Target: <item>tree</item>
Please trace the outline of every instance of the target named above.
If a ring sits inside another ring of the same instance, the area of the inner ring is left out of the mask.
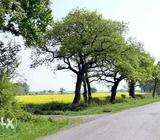
[[[154,59],[149,55],[151,54],[146,53],[141,42],[137,42],[133,40],[129,40],[128,42],[127,40],[127,45],[128,49],[122,56],[120,60],[120,62],[117,66],[119,73],[119,77],[117,81],[120,81],[124,79],[127,79],[129,84],[129,95],[134,98],[135,98],[135,86],[136,82],[145,81],[151,78],[152,74],[153,68]],[[114,97],[113,99],[115,99]],[[112,99],[112,96],[111,97]]]
[[[127,58],[128,56],[129,55],[125,55],[131,50],[127,47],[126,43],[123,43],[121,48],[117,51],[113,51],[116,53],[111,55],[110,55],[109,59],[104,58],[100,61],[97,63],[98,67],[96,69],[92,69],[89,74],[92,80],[90,81],[102,81],[113,84],[112,85],[111,90],[111,96],[109,102],[114,103],[117,91],[118,86],[120,82],[124,79],[125,79],[129,72],[128,70],[129,70],[127,66],[130,66],[131,69],[130,63]]]
[[[0,30],[3,32],[10,32],[15,35],[17,36],[21,35],[25,38],[27,45],[31,46],[37,44],[42,45],[44,44],[44,40],[43,37],[46,30],[46,27],[51,23],[52,19],[49,0],[5,0],[1,0],[0,3]]]
[[[8,75],[7,76],[11,77],[12,76],[14,75],[15,71],[20,63],[18,61],[17,54],[19,51],[20,46],[12,43],[12,42],[7,43],[9,44],[5,44],[2,42],[0,42],[0,75],[4,73]]]
[[[100,15],[95,12],[91,12],[86,10],[80,9],[82,10],[74,10],[70,12],[67,16],[60,21],[53,23],[53,30],[49,31],[48,35],[46,37],[46,44],[44,48],[37,48],[36,53],[36,58],[33,66],[41,65],[45,62],[52,64],[54,59],[57,58],[63,62],[58,65],[58,70],[67,69],[71,70],[77,77],[75,91],[75,96],[73,101],[73,105],[79,103],[80,98],[81,84],[84,79],[84,75],[92,68],[96,67],[96,63],[101,57],[105,57],[109,58],[110,54],[115,53],[115,51],[119,49],[123,41],[122,33],[124,32],[125,28],[124,23],[117,22],[105,19]]]
[[[16,83],[13,85],[17,86],[17,87],[19,91],[20,96],[21,95],[25,95],[29,94],[29,85],[25,82],[20,82]]]
[[[153,82],[153,92],[152,96],[155,97],[157,87],[159,83],[160,79],[160,64],[159,63],[154,67],[153,74],[153,78],[152,76]]]
[[[136,82],[144,82],[150,80],[152,77],[152,75],[154,67],[154,59],[149,55],[151,54],[146,53],[144,49],[143,48],[143,44],[141,43],[131,42],[131,44],[135,49],[136,50],[132,51],[132,54],[135,53],[135,55],[137,58],[135,62],[136,62],[134,66],[135,68],[135,72],[133,76],[132,74],[132,76],[128,78],[129,88],[129,95],[134,98],[135,98],[135,88]]]
[[[151,79],[149,80],[144,82],[140,82],[139,85],[140,87],[142,92],[154,93],[153,92],[154,84],[153,79]]]
[[[92,99],[92,89],[90,85],[91,81],[89,79],[87,71],[84,75],[83,80],[83,85],[84,89],[83,96],[85,103],[90,103],[90,102]]]
[[[88,101],[88,93],[86,80],[84,78],[83,83],[83,90],[84,88],[83,97],[86,104]]]
[[[64,93],[65,89],[64,88],[60,88],[60,91],[59,91],[62,95]]]
[[[98,90],[94,87],[91,88],[92,93],[96,93],[97,91]]]
[[[12,107],[16,101],[14,97],[16,95],[17,89],[10,81],[9,76],[8,78],[8,74],[2,73],[0,75],[0,109],[7,109],[12,108]]]
[[[145,53],[145,52],[141,44],[141,43],[133,41],[128,41],[124,46],[122,49],[110,58],[110,61],[106,60],[103,60],[103,62],[100,62],[98,69],[92,70],[93,74],[91,74],[91,77],[96,77],[97,79],[95,80],[99,80],[107,82],[112,83],[111,93],[110,102],[113,103],[114,103],[118,86],[120,82],[124,79],[128,79],[132,81],[142,81],[150,77],[151,77],[153,63],[153,59],[151,58],[149,54]],[[132,88],[132,94],[134,94],[134,90]]]
[[[48,93],[51,94],[52,94],[56,92],[52,90],[48,90]]]
[[[19,61],[17,57],[17,52],[19,51],[19,47],[21,46],[14,44],[16,43],[9,42],[8,44],[4,44],[4,43],[0,41],[0,109],[21,109],[16,107],[18,107],[18,106],[14,97],[18,91],[17,86],[13,86],[15,85],[10,81],[13,77],[15,74],[15,72],[19,64]]]

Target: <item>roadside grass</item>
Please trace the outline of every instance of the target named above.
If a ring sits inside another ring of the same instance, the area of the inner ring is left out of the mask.
[[[17,128],[14,130],[4,128],[0,127],[0,140],[34,140],[39,137],[50,134],[54,133],[63,129],[76,123],[73,120],[69,119],[64,119],[56,120],[52,118],[44,117],[35,117],[32,121],[26,122],[18,122]]]
[[[145,97],[147,98],[137,99],[127,99],[123,101],[125,102],[121,102],[113,104],[101,105],[100,107],[99,105],[89,106],[88,108],[78,112],[66,112],[66,115],[85,115],[96,114],[109,113],[113,112],[112,113],[121,111],[132,108],[136,107],[141,106],[152,103],[159,101],[160,101],[160,97],[155,97],[154,99],[151,97]]]
[[[43,115],[90,115],[106,113],[112,112],[116,112],[131,108],[140,106],[144,105],[158,101],[160,101],[160,96],[158,96],[154,98],[151,97],[151,94],[146,94],[142,95],[137,95],[136,99],[129,98],[124,96],[120,97],[117,97],[116,102],[113,104],[108,103],[108,101],[109,97],[105,98],[93,98],[93,100],[91,104],[80,103],[79,105],[72,107],[71,108],[70,103],[63,103],[55,102],[44,104],[29,104],[25,106],[25,110],[32,113],[32,114]]]
[[[35,114],[31,120],[30,121],[18,122],[18,125],[16,131],[14,130],[7,129],[0,127],[0,140],[34,140],[39,137],[54,133],[70,126],[78,124],[82,122],[80,118],[78,118],[78,116],[83,115],[94,115],[99,114],[116,112],[131,108],[140,106],[155,102],[160,101],[160,96],[157,96],[154,98],[151,97],[151,94],[140,94],[136,96],[136,99],[132,99],[128,97],[124,96],[120,96],[116,98],[116,102],[113,104],[108,103],[108,101],[109,97],[101,97],[97,98],[97,97],[93,98],[93,100],[91,104],[80,103],[80,104],[74,107],[71,107],[69,103],[52,102],[44,104],[26,104],[24,108],[29,112],[33,114]],[[74,116],[77,118],[75,119],[74,119],[66,117],[59,119],[54,118],[54,115]]]

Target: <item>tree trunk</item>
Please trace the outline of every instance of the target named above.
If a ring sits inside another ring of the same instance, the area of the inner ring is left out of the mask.
[[[157,80],[155,78],[154,82],[154,86],[152,95],[153,99],[155,96],[157,85]]]
[[[86,104],[88,100],[87,89],[86,80],[84,78],[83,83],[83,89],[84,87],[83,97]]]
[[[117,91],[117,87],[118,87],[120,81],[118,80],[116,81],[115,82],[111,89],[111,96],[109,101],[110,103],[114,103]]]
[[[76,86],[75,90],[75,94],[74,99],[72,103],[72,105],[78,104],[80,100],[80,96],[81,86],[83,79],[83,73],[78,73],[77,76]]]
[[[88,91],[88,103],[90,103],[92,99],[92,96],[90,83],[88,78],[86,78],[86,80]]]
[[[145,89],[144,87],[144,92],[146,92]]]
[[[129,84],[129,96],[133,98],[135,98],[135,84],[137,84],[133,81],[130,81]]]

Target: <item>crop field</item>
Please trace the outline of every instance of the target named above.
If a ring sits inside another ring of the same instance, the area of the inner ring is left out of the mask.
[[[67,103],[71,103],[74,97],[74,94],[56,94],[52,95],[28,95],[20,96],[16,96],[16,99],[20,102],[24,104],[43,104],[51,102],[58,102]],[[105,97],[110,96],[110,93],[94,93],[93,92],[92,97],[96,97],[102,99],[107,98]],[[117,97],[125,96],[128,97],[128,93],[117,93]]]

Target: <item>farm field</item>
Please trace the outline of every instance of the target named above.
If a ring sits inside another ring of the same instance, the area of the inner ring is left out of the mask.
[[[28,95],[20,96],[16,96],[16,99],[23,104],[44,104],[52,102],[68,103],[71,103],[74,97],[74,94],[67,94],[59,95],[61,94],[56,94],[54,95]],[[110,93],[94,93],[93,92],[92,97],[102,99],[107,98],[105,97],[110,96]],[[129,97],[128,94],[129,93],[125,93],[121,92],[122,93],[117,93],[117,97],[120,97],[124,95],[124,96]],[[136,93],[139,94],[143,94],[141,93]]]

